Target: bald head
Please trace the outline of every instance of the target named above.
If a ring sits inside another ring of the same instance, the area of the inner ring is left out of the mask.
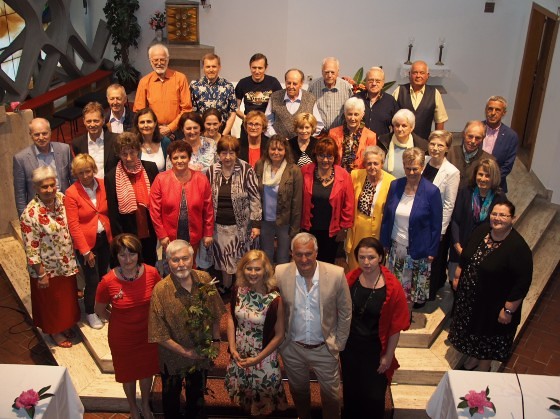
[[[30,136],[32,140],[37,148],[41,153],[45,153],[49,152],[50,147],[51,135],[51,131],[50,124],[47,119],[41,118],[34,118],[29,125],[29,130]]]

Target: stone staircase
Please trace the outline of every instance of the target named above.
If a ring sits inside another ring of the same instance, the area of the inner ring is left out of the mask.
[[[461,362],[461,354],[454,350],[447,341],[450,313],[452,305],[452,292],[447,284],[439,293],[435,301],[427,303],[422,310],[415,312],[410,330],[402,333],[396,354],[401,366],[395,374],[391,388],[396,418],[426,418],[425,407],[436,386],[446,371],[453,368]],[[515,226],[525,239],[533,251],[534,263],[534,273],[532,285],[523,305],[522,327],[547,283],[560,258],[560,219],[555,206],[546,201],[547,192],[534,175],[528,172],[518,160],[508,179],[511,191],[508,196],[516,206],[518,217]],[[48,335],[43,336],[59,364],[68,367],[75,386],[87,410],[126,411],[127,405],[121,385],[115,382],[110,351],[107,342],[107,327],[97,331],[87,327],[84,315],[79,325],[83,339],[70,349],[61,349],[55,346]],[[16,221],[12,224],[13,235],[0,238],[0,262],[25,306],[30,311],[29,281],[25,268],[26,262],[18,226]],[[210,387],[217,393],[223,392],[222,365],[228,361],[224,359],[217,361],[221,366],[214,372]],[[225,341],[221,349],[222,357],[227,357]],[[499,370],[499,363],[494,363],[493,370]]]

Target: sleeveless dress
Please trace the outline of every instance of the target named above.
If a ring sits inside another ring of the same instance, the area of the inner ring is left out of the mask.
[[[154,287],[161,279],[158,272],[154,267],[144,264],[144,273],[133,281],[124,281],[119,279],[112,270],[104,276],[97,289],[96,301],[103,304],[112,303],[112,310],[108,328],[108,341],[111,351],[116,381],[122,383],[129,382],[149,377],[159,373],[158,352],[158,343],[148,343],[148,322],[151,296]]]
[[[252,415],[268,415],[276,409],[286,409],[287,401],[282,381],[277,351],[275,351],[258,364],[247,368],[240,368],[232,358],[227,369],[225,379],[225,386],[232,401],[238,404]],[[280,296],[276,290],[265,295],[252,291],[247,287],[239,287],[235,304],[235,314],[237,321],[235,336],[237,349],[241,358],[257,356],[262,350],[264,325],[266,316],[271,303]]]

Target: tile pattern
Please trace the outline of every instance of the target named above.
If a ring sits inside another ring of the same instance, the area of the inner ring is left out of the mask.
[[[535,309],[528,319],[526,326],[519,336],[519,340],[512,356],[505,366],[504,372],[511,373],[547,375],[560,376],[560,336],[557,331],[560,323],[560,265],[556,270],[540,298]]]

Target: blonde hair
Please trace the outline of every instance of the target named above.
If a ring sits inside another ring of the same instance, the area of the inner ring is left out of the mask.
[[[86,153],[82,153],[75,156],[72,162],[71,168],[72,176],[76,177],[76,173],[80,168],[89,166],[93,171],[94,175],[98,173],[98,169],[95,161],[92,156]]]
[[[268,292],[269,292],[276,287],[276,279],[274,275],[274,270],[270,261],[266,255],[262,250],[251,250],[245,254],[238,263],[236,277],[236,286],[241,287],[248,286],[248,282],[245,276],[245,267],[250,263],[256,261],[260,261],[262,264],[264,272],[263,277],[263,282]]]

